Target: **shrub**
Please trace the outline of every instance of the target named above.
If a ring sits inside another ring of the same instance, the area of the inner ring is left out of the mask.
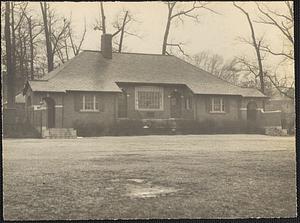
[[[245,133],[249,132],[249,127],[245,121],[235,120],[220,120],[216,121],[212,119],[208,119],[208,120],[199,121],[187,120],[181,121],[178,126],[179,132],[183,134],[230,134],[241,133]],[[260,133],[261,131],[256,125],[253,129],[255,133]]]
[[[167,135],[168,134],[226,134],[249,133],[264,133],[263,129],[258,128],[256,124],[252,125],[245,121],[231,120],[217,120],[209,119],[201,121],[189,120],[180,120],[176,121],[176,125],[174,125],[174,122],[159,122],[136,120],[120,120],[113,124],[109,126],[103,124],[91,123],[85,123],[80,121],[74,122],[74,127],[77,131],[77,135],[86,137],[111,135],[116,136],[125,136],[140,135],[157,134],[155,135],[163,134]],[[147,124],[148,128],[144,128]]]
[[[30,123],[26,121],[27,122],[23,122],[12,124],[7,124],[3,125],[3,137],[8,138],[40,138],[41,136],[41,135],[36,128],[33,127]]]
[[[74,128],[77,132],[78,137],[79,136],[86,137],[90,137],[101,136],[106,135],[108,131],[107,127],[103,124],[95,123],[91,122],[75,121],[73,124]]]
[[[109,133],[113,135],[119,136],[138,135],[144,135],[145,133],[145,129],[143,128],[145,124],[140,120],[121,120],[111,126],[110,129]]]
[[[233,134],[234,133],[246,133],[246,126],[247,128],[246,122],[242,121],[232,120],[223,120],[219,122],[215,130],[216,130],[216,133],[224,134],[229,133]]]

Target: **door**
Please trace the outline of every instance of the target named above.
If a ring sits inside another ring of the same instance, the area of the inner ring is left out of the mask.
[[[251,122],[255,122],[257,118],[257,106],[255,102],[252,101],[248,103],[247,108],[247,120]]]
[[[51,98],[45,98],[45,99],[47,106],[47,127],[50,128],[54,128],[55,126],[55,103],[53,99]]]
[[[255,102],[252,101],[248,103],[247,108],[247,127],[248,133],[256,133],[257,131],[257,106]]]
[[[127,118],[127,94],[124,90],[124,92],[118,95],[118,118]]]
[[[174,92],[171,94],[170,103],[170,114],[171,118],[181,118],[181,96],[178,92]]]

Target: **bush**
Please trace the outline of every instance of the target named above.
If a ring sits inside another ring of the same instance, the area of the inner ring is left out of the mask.
[[[150,121],[144,122],[141,120],[120,120],[113,124],[109,126],[103,124],[91,123],[85,123],[80,121],[74,122],[74,127],[77,131],[77,135],[85,137],[100,136],[110,135],[117,136],[149,135],[150,134],[160,135],[161,134],[167,135],[172,134],[231,134],[254,133],[263,133],[263,130],[259,128],[255,125],[250,124],[245,121],[222,120],[216,121],[212,119],[202,121],[186,120],[179,120],[175,122],[177,123],[164,121],[160,122],[156,122]],[[144,126],[148,126],[148,128],[144,128]]]
[[[224,134],[229,133],[233,134],[240,133],[246,133],[246,129],[247,125],[246,122],[242,121],[241,121],[223,120],[217,124],[217,126],[215,130],[216,133]]]
[[[77,132],[78,137],[79,136],[86,137],[91,137],[107,135],[108,129],[104,124],[94,123],[90,122],[88,123],[80,121],[75,121],[73,124],[74,128]]]
[[[41,136],[37,129],[34,128],[30,123],[26,121],[26,122],[11,124],[7,124],[3,125],[3,137],[8,138],[40,138]]]
[[[146,130],[143,127],[146,125],[140,120],[121,120],[111,126],[109,131],[111,135],[121,136],[138,135],[144,135]]]
[[[146,134],[143,128],[144,124],[142,121],[138,120],[122,120],[109,126],[104,124],[105,123],[90,123],[92,122],[87,123],[82,121],[76,121],[73,123],[73,127],[77,130],[77,135],[79,136],[86,137],[105,136],[109,135],[118,136],[141,135]]]
[[[186,120],[179,123],[178,128],[179,132],[183,134],[230,134],[245,133],[249,133],[249,127],[245,121],[227,120],[222,120],[216,121],[212,119],[207,119],[209,120],[199,121],[192,121],[194,120],[186,121]],[[256,126],[254,126],[253,131],[255,133],[261,133],[260,129]]]

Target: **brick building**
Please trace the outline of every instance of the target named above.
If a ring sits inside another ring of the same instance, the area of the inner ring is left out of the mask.
[[[238,87],[220,79],[174,56],[157,55],[153,54],[123,53],[112,52],[111,35],[107,34],[102,37],[101,51],[84,51],[56,69],[46,75],[41,80],[28,81],[24,89],[26,101],[25,109],[28,120],[38,129],[42,132],[48,129],[58,129],[73,128],[76,122],[95,123],[106,125],[112,125],[120,120],[191,120],[200,121],[210,119],[217,121],[226,120],[244,120],[257,121],[264,101],[267,97],[255,89]]]

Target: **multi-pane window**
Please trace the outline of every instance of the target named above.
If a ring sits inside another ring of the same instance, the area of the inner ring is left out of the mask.
[[[224,103],[223,98],[219,97],[213,97],[211,100],[211,112],[225,112],[225,107]]]
[[[96,96],[94,95],[83,95],[82,98],[82,106],[81,110],[84,111],[99,111],[98,103],[96,99]]]
[[[163,89],[159,87],[154,87],[146,86],[144,87],[136,87],[135,90],[136,110],[163,110]]]

